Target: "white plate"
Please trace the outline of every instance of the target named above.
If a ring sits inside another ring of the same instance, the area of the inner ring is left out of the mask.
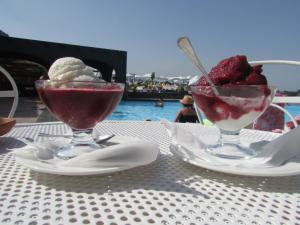
[[[51,174],[62,175],[74,176],[89,175],[107,174],[111,173],[125,170],[133,168],[134,167],[95,167],[91,168],[81,167],[65,167],[61,166],[55,167],[51,164],[49,164],[45,162],[35,160],[31,160],[17,157],[16,159],[17,163],[34,171],[39,172]]]
[[[252,176],[272,177],[283,176],[287,176],[300,175],[300,158],[292,160],[283,165],[278,167],[255,168],[256,167],[250,168],[226,165],[217,165],[210,162],[204,160],[188,152],[180,146],[176,145],[170,145],[170,149],[173,154],[180,159],[190,164],[207,169],[219,172],[237,175]]]
[[[25,157],[20,154],[19,155],[15,154],[15,158],[17,163],[34,171],[39,172],[51,174],[73,176],[90,175],[107,174],[116,172],[130,169],[136,167],[145,165],[155,161],[159,151],[158,146],[156,150],[151,152],[152,157],[149,157],[147,161],[135,163],[134,165],[130,164],[126,164],[126,162],[122,165],[118,165],[118,163],[111,162],[111,164],[103,162],[102,164],[100,163],[93,164],[89,167],[85,166],[70,166],[62,165],[54,161],[41,161],[30,155]],[[125,143],[137,141],[144,141],[135,137],[125,136],[115,136],[108,142],[113,143]],[[148,148],[144,147],[142,151],[149,155],[150,150],[149,149],[149,143],[145,141],[145,144],[148,145]],[[17,151],[23,151],[21,150],[14,150]]]

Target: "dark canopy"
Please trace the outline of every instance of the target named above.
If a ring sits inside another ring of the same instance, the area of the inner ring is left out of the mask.
[[[75,57],[83,60],[85,64],[95,68],[101,72],[103,78],[107,81],[111,81],[112,73],[114,69],[116,82],[126,83],[127,52],[123,51],[90,47],[67,44],[41,41],[17,38],[0,36],[0,65],[4,67],[14,78],[19,88],[22,89],[28,85],[33,87],[33,82],[41,76],[46,75],[49,68],[56,59],[63,57]],[[1,79],[1,83],[0,88],[4,85]]]

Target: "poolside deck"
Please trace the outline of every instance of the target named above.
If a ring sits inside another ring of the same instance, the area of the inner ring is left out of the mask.
[[[40,101],[37,97],[20,97],[18,106],[15,114],[14,117],[16,119],[17,123],[27,123],[38,122],[52,121],[56,120],[53,118],[45,107]],[[12,99],[10,98],[1,98],[0,101],[0,116],[3,117],[7,117],[8,114],[12,104]]]

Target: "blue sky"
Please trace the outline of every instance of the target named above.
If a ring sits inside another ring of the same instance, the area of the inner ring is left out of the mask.
[[[194,75],[198,73],[196,69],[181,52],[176,45],[177,38],[181,36],[189,36],[202,61],[208,70],[223,58],[238,54],[246,54],[249,60],[278,59],[300,60],[300,31],[299,27],[300,15],[300,0],[253,0],[249,1],[243,0],[127,0],[109,0],[105,1],[87,0],[50,0],[28,0],[24,1],[10,0],[1,0],[0,29],[12,36],[16,37],[91,46],[96,47],[124,50],[128,53],[127,71],[142,74],[156,71],[157,76],[186,75]],[[265,66],[265,73],[270,83],[286,90],[300,90],[300,69],[286,66]]]

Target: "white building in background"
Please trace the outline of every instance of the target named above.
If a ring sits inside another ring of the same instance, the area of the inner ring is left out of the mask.
[[[126,81],[129,83],[134,83],[135,79],[135,74],[133,73],[127,73],[126,76]]]
[[[143,82],[147,80],[150,80],[151,76],[151,74],[140,75],[133,73],[128,73],[127,72],[126,77],[127,82],[132,83],[139,82]]]
[[[154,79],[155,82],[162,83],[167,81],[173,84],[188,84],[190,79],[194,76],[175,76],[157,77],[157,75]],[[127,73],[126,78],[128,83],[132,83],[143,82],[151,79],[151,73],[149,73],[142,75],[137,74],[133,73]]]
[[[176,91],[178,87],[176,84],[173,84],[169,85],[165,85],[163,86],[163,90],[170,91]]]

